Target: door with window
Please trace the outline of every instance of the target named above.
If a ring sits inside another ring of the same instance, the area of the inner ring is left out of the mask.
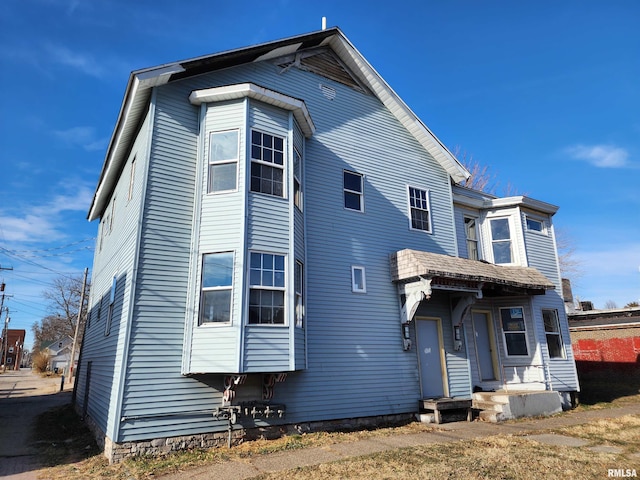
[[[437,398],[448,396],[447,380],[442,335],[442,327],[440,318],[432,318],[418,317],[416,320],[416,335],[420,374],[422,398]]]

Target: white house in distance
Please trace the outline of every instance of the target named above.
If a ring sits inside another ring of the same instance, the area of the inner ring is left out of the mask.
[[[281,40],[132,72],[87,218],[99,221],[89,311],[77,379],[77,407],[96,432],[111,462],[132,454],[225,443],[259,427],[294,425],[299,429],[408,419],[420,412],[437,421],[448,407],[494,409],[493,418],[528,414],[507,396],[488,398],[489,391],[538,393],[542,405],[536,415],[569,406],[578,385],[563,302],[552,220],[557,207],[526,197],[497,198],[458,186],[470,174],[395,93],[337,27]]]

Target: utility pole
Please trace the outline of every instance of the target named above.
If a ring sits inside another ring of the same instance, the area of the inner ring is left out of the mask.
[[[78,336],[80,323],[81,321],[84,302],[85,292],[88,274],[88,268],[85,268],[83,282],[80,299],[80,303],[77,318],[74,336],[71,353],[71,358],[70,358],[67,370],[68,374],[68,382],[70,383],[72,379],[74,369],[76,345]]]
[[[6,351],[8,347],[7,340],[8,326],[9,320],[10,322],[8,310],[7,308],[7,313],[2,340],[2,355],[0,355],[0,359],[2,364],[3,371],[6,371]],[[2,296],[0,300],[0,320],[4,306],[5,293],[4,293],[6,285],[3,280],[0,284],[0,292],[2,292]],[[0,271],[5,270],[13,270],[13,267],[4,267],[0,266]]]

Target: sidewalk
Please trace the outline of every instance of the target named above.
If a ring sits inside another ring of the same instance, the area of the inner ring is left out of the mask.
[[[292,469],[297,467],[312,466],[384,451],[427,444],[452,442],[496,435],[535,435],[537,441],[554,445],[583,446],[577,439],[569,436],[541,434],[545,430],[586,423],[596,420],[619,417],[631,414],[640,415],[640,403],[617,408],[565,413],[559,416],[505,423],[469,422],[459,422],[434,425],[434,431],[412,434],[402,434],[347,443],[338,443],[323,447],[314,447],[228,461],[164,476],[158,478],[162,480],[206,480],[214,478],[223,478],[227,480],[240,480],[249,479],[264,473],[270,473]],[[640,452],[637,456],[640,466]]]
[[[36,450],[31,444],[31,430],[37,416],[49,410],[66,404],[71,401],[71,392],[66,384],[64,392],[60,392],[61,377],[41,377],[33,373],[28,368],[17,371],[8,370],[0,375],[0,478],[8,480],[36,480],[39,466],[37,461]]]

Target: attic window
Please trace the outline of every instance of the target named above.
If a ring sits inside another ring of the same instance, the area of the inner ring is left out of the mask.
[[[336,96],[336,90],[332,87],[321,84],[320,83],[319,87],[323,95],[324,96],[329,100],[334,100]]]

